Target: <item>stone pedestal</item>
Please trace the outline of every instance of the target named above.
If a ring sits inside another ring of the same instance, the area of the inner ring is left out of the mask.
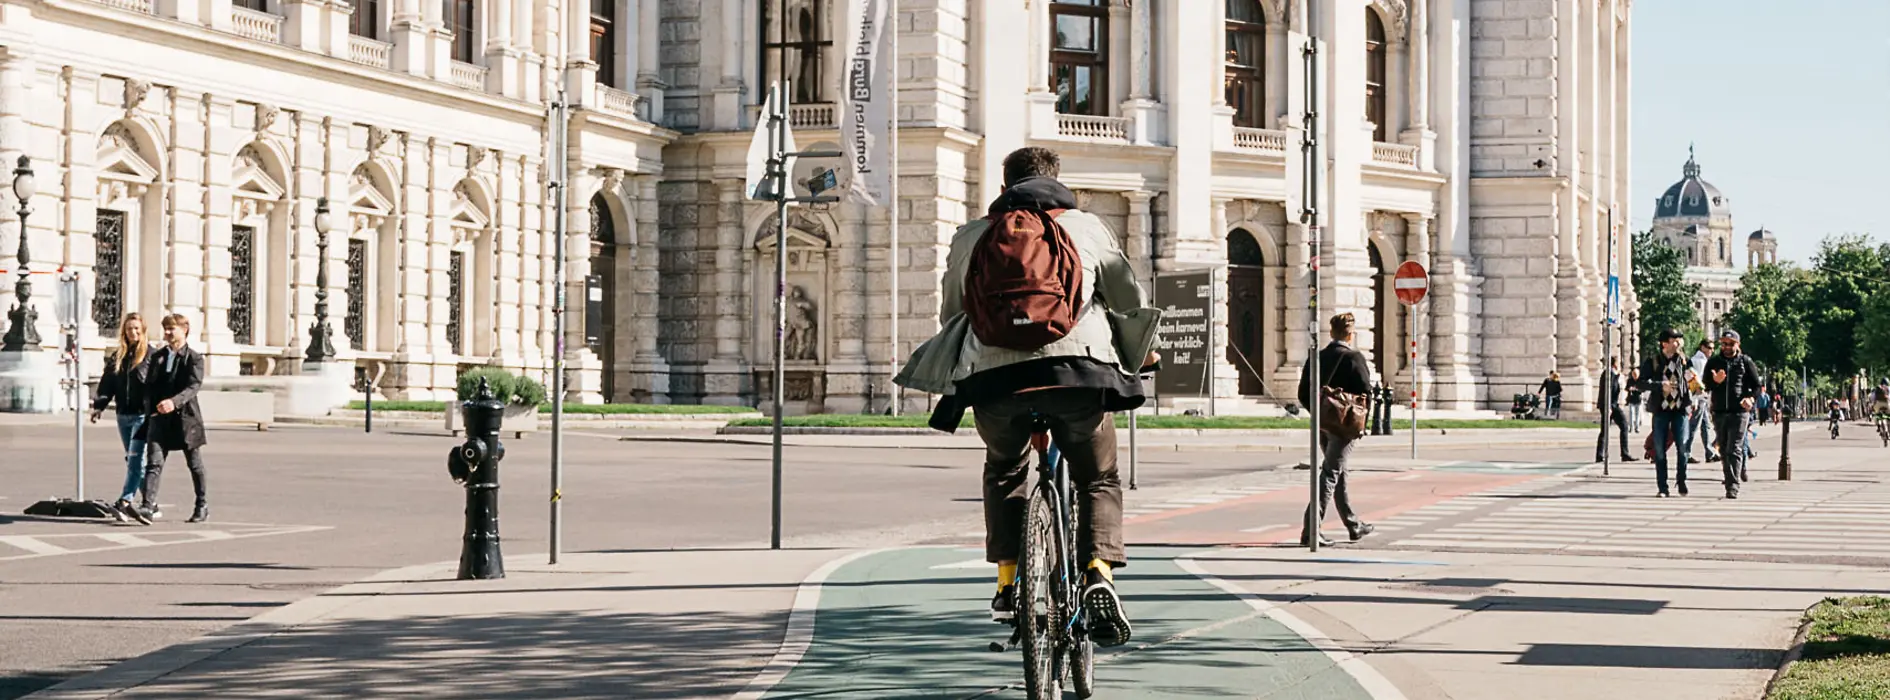
[[[62,410],[68,403],[59,382],[65,370],[54,353],[46,351],[24,351],[20,352],[0,352],[0,411],[20,413],[51,413]]]

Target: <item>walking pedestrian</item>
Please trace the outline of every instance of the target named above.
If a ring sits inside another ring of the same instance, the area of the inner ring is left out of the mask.
[[[1601,380],[1608,419],[1616,429],[1619,436],[1620,458],[1623,463],[1635,461],[1629,451],[1628,424],[1622,405],[1622,382],[1619,372],[1619,358],[1610,358],[1609,366],[1604,372]],[[1602,462],[1606,445],[1607,431],[1604,424],[1604,428],[1598,431],[1595,462]]]
[[[1708,361],[1705,381],[1716,431],[1722,442],[1719,446],[1726,496],[1729,500],[1738,498],[1741,483],[1747,480],[1746,468],[1747,454],[1746,444],[1747,424],[1759,388],[1759,372],[1755,362],[1740,350],[1740,335],[1734,330],[1729,329],[1722,332],[1719,343],[1719,353]]]
[[[1641,386],[1648,395],[1647,412],[1651,418],[1650,455],[1654,462],[1658,489],[1657,497],[1669,498],[1667,447],[1675,447],[1675,484],[1681,497],[1689,494],[1686,482],[1688,419],[1693,407],[1692,387],[1696,378],[1685,355],[1680,352],[1685,338],[1678,330],[1669,328],[1659,335],[1660,352],[1644,361],[1641,371]]]
[[[1762,385],[1757,394],[1757,422],[1759,426],[1763,426],[1769,423],[1772,415],[1773,407],[1770,392]]]
[[[1643,393],[1639,385],[1641,374],[1639,368],[1635,368],[1630,371],[1626,385],[1627,386],[1626,397],[1627,418],[1632,432],[1638,434],[1642,429],[1642,401]]]
[[[1560,379],[1559,372],[1552,370],[1539,387],[1538,392],[1543,398],[1544,413],[1546,418],[1552,420],[1559,419],[1562,393],[1562,386]]]
[[[1350,313],[1341,313],[1330,319],[1329,326],[1332,339],[1319,353],[1321,372],[1326,375],[1315,388],[1310,363],[1303,367],[1298,393],[1301,405],[1317,410],[1323,389],[1328,387],[1360,396],[1370,390],[1373,371],[1365,354],[1353,348],[1355,317]],[[1346,464],[1357,438],[1323,425],[1319,437],[1324,454],[1320,469],[1319,500],[1308,509],[1317,508],[1316,521],[1322,524],[1329,503],[1335,506],[1352,542],[1358,541],[1375,531],[1375,527],[1359,518],[1350,503],[1347,483]],[[1301,543],[1310,547],[1315,537],[1322,547],[1333,543],[1316,530],[1306,531],[1302,525]]]
[[[146,466],[144,490],[145,505],[152,519],[161,517],[158,501],[162,470],[171,452],[183,450],[195,491],[195,505],[188,523],[204,522],[207,518],[207,478],[200,451],[206,442],[201,412],[196,398],[204,375],[204,357],[186,343],[190,329],[189,320],[181,314],[170,314],[161,321],[167,345],[151,357],[150,380],[146,397],[149,415],[144,426],[151,449],[150,460]]]
[[[1705,374],[1705,367],[1709,357],[1714,353],[1713,343],[1709,340],[1702,340],[1697,347],[1696,352],[1691,358],[1690,363],[1694,378],[1690,383],[1694,404],[1686,438],[1685,446],[1690,456],[1693,445],[1699,444],[1704,452],[1704,462],[1718,461],[1713,433],[1714,427],[1707,395],[1701,382]]]
[[[116,422],[125,452],[126,474],[120,498],[113,503],[114,517],[119,521],[134,520],[149,526],[152,520],[137,508],[133,500],[140,492],[144,483],[146,440],[143,432],[146,405],[145,398],[150,365],[151,348],[141,314],[134,312],[126,314],[119,325],[118,346],[106,360],[92,405],[90,421],[96,424],[106,407],[115,405]]]

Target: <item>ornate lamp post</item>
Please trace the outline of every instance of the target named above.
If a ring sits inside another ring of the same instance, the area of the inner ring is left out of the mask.
[[[328,237],[332,222],[328,198],[318,198],[313,223],[318,235],[318,264],[316,277],[315,308],[315,320],[310,330],[311,337],[305,355],[305,363],[318,364],[333,361],[336,352],[331,339],[331,330],[327,318],[328,273],[329,262],[327,257]]]
[[[21,155],[18,159],[11,188],[19,202],[19,238],[17,254],[19,278],[15,287],[16,303],[7,315],[11,325],[0,346],[0,351],[24,351],[38,348],[42,342],[36,328],[37,312],[30,304],[32,290],[28,270],[30,255],[28,246],[27,219],[30,212],[30,200],[36,193],[36,184],[28,156]]]

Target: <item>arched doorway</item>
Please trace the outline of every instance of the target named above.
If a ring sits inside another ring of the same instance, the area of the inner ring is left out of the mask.
[[[1373,269],[1373,304],[1374,322],[1372,327],[1371,362],[1383,382],[1396,373],[1399,354],[1397,321],[1399,317],[1394,289],[1394,270],[1390,268],[1377,245],[1368,243],[1370,262]]]
[[[1228,235],[1228,333],[1227,360],[1236,367],[1240,394],[1244,396],[1259,396],[1267,393],[1261,372],[1267,362],[1264,288],[1265,282],[1263,251],[1254,236],[1244,229],[1236,229]]]
[[[587,347],[599,358],[602,366],[601,391],[607,402],[616,399],[616,336],[615,332],[616,306],[616,227],[610,208],[600,192],[589,202],[590,224],[589,240],[590,270],[585,282],[585,338]]]

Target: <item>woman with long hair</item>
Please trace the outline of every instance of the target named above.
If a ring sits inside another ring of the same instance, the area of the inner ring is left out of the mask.
[[[125,315],[119,326],[118,345],[106,361],[93,404],[91,422],[97,422],[106,407],[115,403],[118,430],[126,451],[126,477],[121,497],[115,502],[114,507],[121,522],[129,518],[147,525],[151,524],[150,517],[138,509],[133,498],[139,495],[144,483],[147,440],[144,432],[146,393],[149,375],[150,345],[147,339],[147,330],[140,314],[133,312]]]

